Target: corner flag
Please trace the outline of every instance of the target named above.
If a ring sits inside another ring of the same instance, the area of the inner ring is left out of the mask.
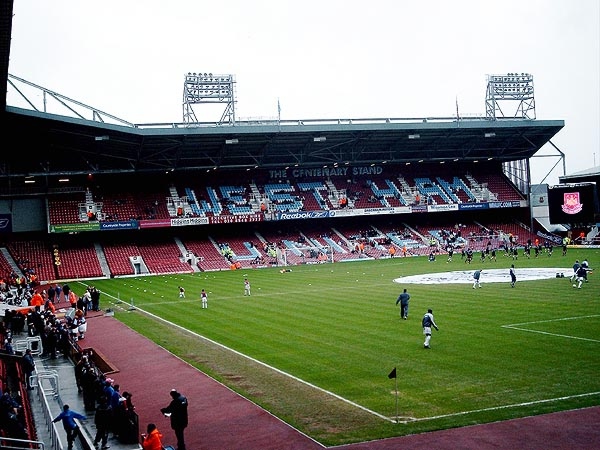
[[[397,378],[397,374],[396,367],[389,373],[388,378],[390,379]]]

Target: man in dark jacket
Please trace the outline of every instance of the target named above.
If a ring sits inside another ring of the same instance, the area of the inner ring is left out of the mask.
[[[410,296],[406,288],[405,288],[401,294],[399,296],[396,301],[396,305],[400,304],[400,317],[405,320],[407,319],[408,313],[409,304]]]
[[[35,369],[35,362],[33,358],[31,349],[27,348],[25,354],[23,357],[23,369],[25,374],[26,380],[27,390],[32,390],[33,388],[31,381],[31,377]]]
[[[188,424],[188,411],[187,413],[188,403],[187,398],[181,394],[176,389],[172,389],[170,393],[172,400],[168,406],[161,409],[161,412],[167,416],[170,416],[171,427],[175,433],[177,441],[177,450],[186,450],[184,436],[184,431]]]
[[[94,417],[96,428],[96,433],[94,441],[95,446],[97,446],[101,443],[103,449],[108,449],[109,445],[107,444],[112,417],[113,416],[112,409],[106,397],[102,395],[99,399],[99,404],[95,411],[95,417]]]

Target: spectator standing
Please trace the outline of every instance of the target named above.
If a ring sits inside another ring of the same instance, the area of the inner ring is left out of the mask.
[[[71,308],[76,309],[77,309],[78,297],[75,293],[74,291],[70,290],[69,292],[68,299]]]
[[[62,290],[65,301],[69,302],[69,297],[70,291],[71,293],[70,286],[66,283],[65,283],[62,288]]]
[[[60,303],[61,299],[61,292],[63,292],[63,290],[61,286],[57,284],[55,287],[55,301],[56,303]]]
[[[97,369],[94,364],[89,362],[86,360],[81,370],[80,379],[81,390],[83,397],[84,407],[86,411],[94,411],[96,408],[96,400],[103,397],[98,391],[98,378],[99,374]]]
[[[201,299],[202,309],[206,309],[208,306],[208,301],[207,294],[205,290],[206,289],[202,289],[201,294]]]
[[[78,301],[78,306],[77,304],[78,309],[84,310],[83,311],[86,316],[87,315],[87,311],[91,310],[91,305],[92,301],[91,296],[90,287],[88,287],[85,292]]]
[[[142,446],[143,450],[163,450],[162,438],[163,436],[159,431],[154,423],[149,423],[147,426],[147,432],[142,434]]]
[[[78,339],[83,339],[85,338],[85,334],[87,331],[87,322],[85,316],[85,312],[80,309],[76,309],[74,321],[77,327],[78,337]]]
[[[23,364],[23,370],[25,374],[27,390],[31,390],[34,388],[31,384],[31,377],[36,368],[34,359],[32,353],[31,349],[27,348],[22,360]]]
[[[36,292],[29,301],[30,305],[35,307],[38,306],[40,307],[44,305],[44,300],[42,295],[41,292]]]
[[[100,305],[99,307],[100,299],[100,291],[94,286],[92,286],[90,291],[91,299],[91,309],[94,311],[100,311]]]
[[[80,393],[82,392],[82,383],[81,383],[83,371],[86,364],[88,364],[89,359],[87,355],[83,355],[76,363],[74,367],[74,371],[75,379],[79,394]]]
[[[409,306],[410,294],[408,293],[406,287],[401,294],[397,297],[396,304],[397,306],[400,302],[400,317],[405,320],[407,320]]]
[[[96,408],[94,419],[97,431],[94,440],[94,446],[102,445],[101,449],[107,449],[111,446],[107,445],[112,416],[112,409],[107,399],[104,395],[101,395],[98,401],[98,405]]]
[[[170,415],[171,428],[174,430],[177,441],[177,450],[186,450],[184,435],[184,431],[188,424],[188,399],[175,389],[172,389],[170,393],[172,400],[167,407],[162,408],[160,411],[167,416]]]
[[[7,337],[4,342],[4,349],[6,353],[10,355],[14,355],[15,353],[11,337]]]
[[[48,290],[47,294],[48,300],[54,303],[56,296],[56,289],[54,285],[52,283],[48,289]]]
[[[438,327],[434,320],[432,309],[428,309],[427,313],[423,317],[422,321],[423,333],[425,335],[424,348],[426,349],[430,349],[431,331],[432,327],[439,331]]]
[[[65,404],[61,413],[53,419],[53,423],[60,421],[62,421],[63,427],[66,433],[67,437],[68,446],[68,450],[72,450],[74,441],[77,436],[80,435],[80,431],[75,419],[82,420],[87,420],[87,417],[73,410],[71,410],[68,404]]]
[[[10,387],[6,386],[3,393],[0,396],[0,431],[4,437],[9,437],[15,439],[28,439],[27,432],[21,417],[23,417],[23,406],[19,397],[14,397]]]

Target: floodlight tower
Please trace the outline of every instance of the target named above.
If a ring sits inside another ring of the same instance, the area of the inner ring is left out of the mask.
[[[486,104],[486,117],[491,120],[496,120],[504,118],[508,118],[535,119],[535,107],[533,77],[531,74],[523,73],[509,73],[505,75],[489,75],[487,83]],[[517,107],[512,116],[505,114],[501,107],[503,105],[513,105],[516,103]]]
[[[211,73],[187,73],[184,80],[183,99],[183,122],[192,125],[199,122],[191,105],[212,103],[213,104],[224,104],[225,108],[218,123],[219,125],[226,124],[235,125],[235,116],[234,79],[233,75],[215,75]]]

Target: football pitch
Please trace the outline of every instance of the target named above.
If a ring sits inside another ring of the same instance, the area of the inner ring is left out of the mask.
[[[525,258],[520,254],[516,261],[499,253],[497,261],[465,263],[458,254],[449,264],[442,255],[434,262],[418,257],[294,266],[288,271],[275,268],[93,280],[71,285],[80,296],[88,284],[101,290],[101,307],[114,309],[116,318],[323,444],[337,445],[496,421],[600,404],[600,290],[597,270],[579,290],[569,281],[574,261],[587,258],[592,269],[600,266],[600,249],[571,249],[563,257],[558,248],[551,257]],[[423,349],[422,315],[431,307],[440,331],[433,330],[430,350]],[[396,299],[404,287],[411,295],[408,320],[401,320]],[[483,269],[481,288],[473,289],[470,274],[477,268]],[[518,281],[512,289],[508,269],[514,263]],[[200,290],[208,292],[208,308],[201,309]],[[251,282],[251,296],[244,296],[244,278]],[[186,298],[179,298],[179,286],[185,287]],[[388,377],[395,367],[397,378]]]

